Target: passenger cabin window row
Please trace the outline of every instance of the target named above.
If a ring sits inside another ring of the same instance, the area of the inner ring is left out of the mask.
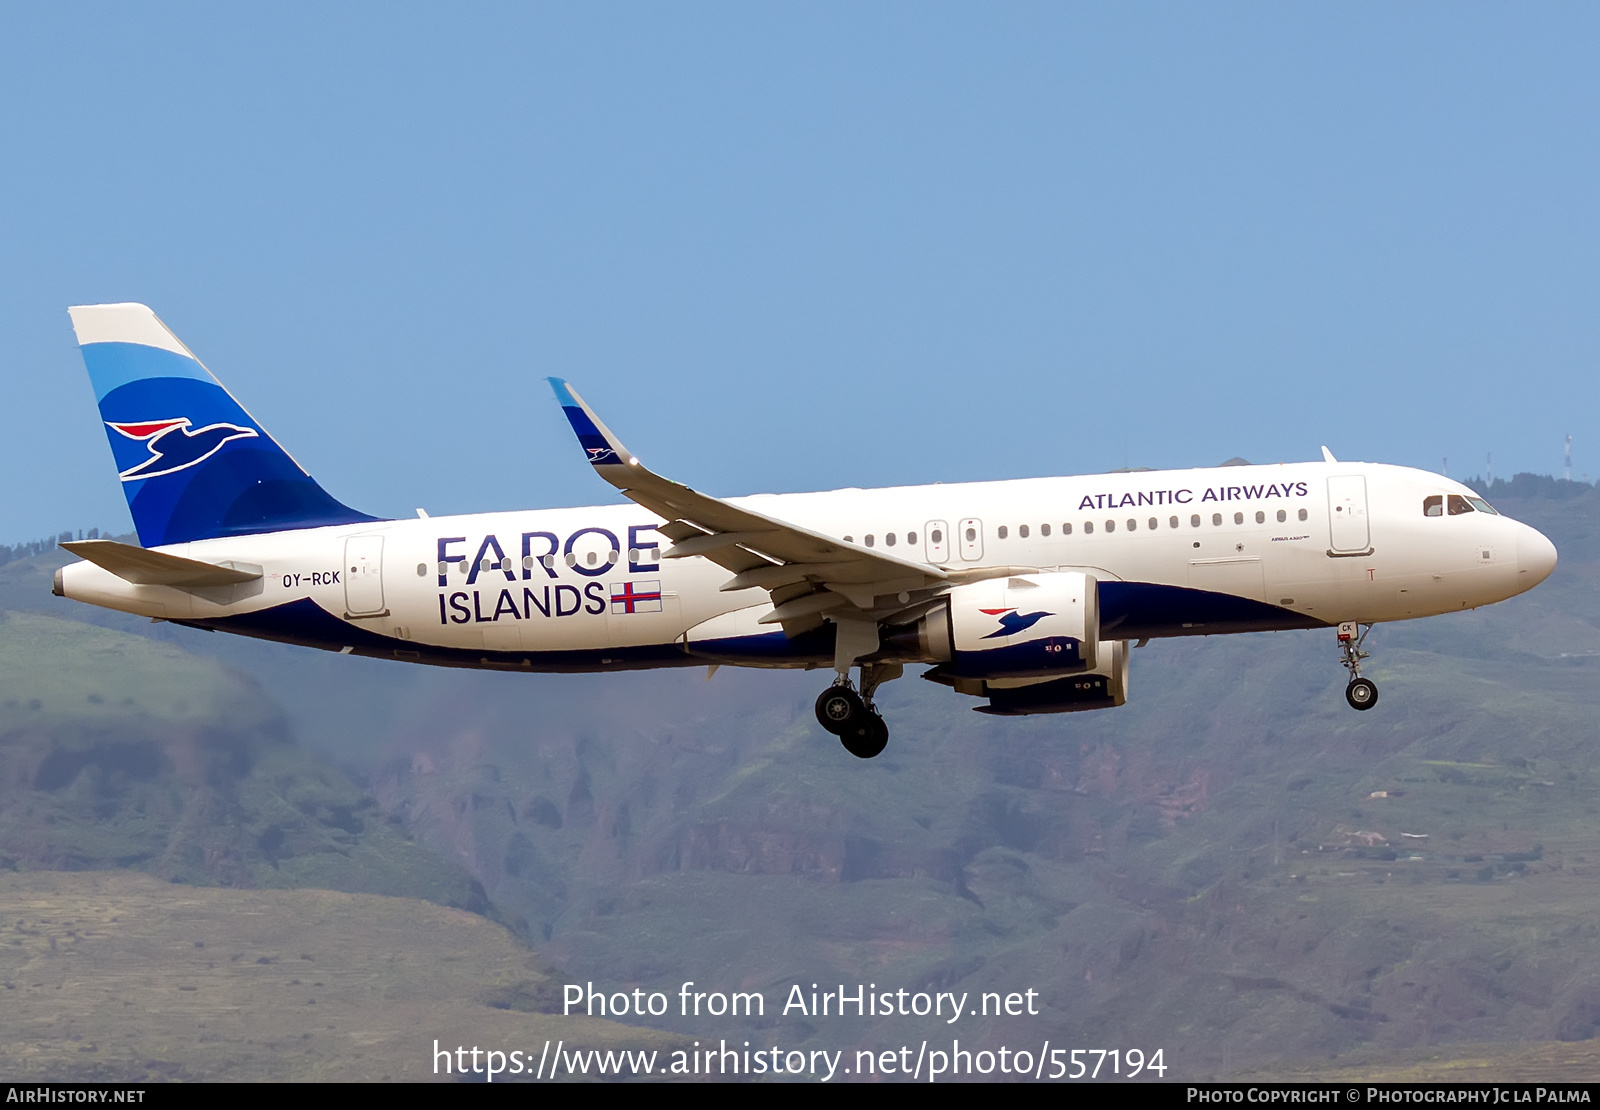
[[[886,547],[896,547],[898,540],[898,533],[887,533],[882,537]],[[866,534],[863,538],[864,547],[873,548],[877,545],[877,534]],[[918,541],[918,532],[911,531],[904,534],[904,542],[908,545],[915,545]],[[936,529],[931,535],[931,541],[936,544],[942,541],[942,533]],[[853,536],[847,535],[842,538],[848,543],[855,542]]]
[[[1147,530],[1156,531],[1162,526],[1158,517],[1149,517],[1142,526]],[[1100,524],[1105,532],[1114,533],[1118,528],[1118,521],[1108,518]],[[1128,531],[1138,531],[1141,525],[1138,519],[1130,518],[1121,524]],[[1259,510],[1254,513],[1255,524],[1266,524],[1268,519],[1266,511]],[[1167,528],[1178,529],[1181,525],[1180,517],[1174,515],[1167,518]],[[1194,514],[1189,517],[1189,526],[1196,528],[1202,527],[1202,515]],[[1245,512],[1234,512],[1231,521],[1236,525],[1243,525],[1246,519]],[[1224,514],[1214,513],[1211,517],[1212,526],[1223,526],[1225,519]],[[1094,521],[1085,521],[1081,526],[1085,534],[1094,534],[1096,525]],[[1275,518],[1278,523],[1286,523],[1289,518],[1287,510],[1276,510]],[[997,539],[1008,539],[1009,531],[1007,526],[1001,525],[996,530]],[[1074,526],[1070,523],[1062,523],[1060,533],[1064,536],[1073,534]],[[1019,538],[1029,538],[1029,525],[1020,525],[1017,530]],[[1040,536],[1051,536],[1051,525],[1045,524],[1040,526]],[[1308,519],[1308,510],[1300,508],[1297,515],[1298,520],[1303,522]],[[975,538],[969,533],[968,542]]]
[[[1438,498],[1429,498],[1425,505],[1425,515],[1439,515]],[[900,533],[883,533],[882,542],[886,547],[895,547],[899,541]],[[1023,524],[1016,527],[1017,539],[1028,539],[1032,536],[1031,525]],[[928,535],[928,540],[935,545],[945,542],[942,529],[934,529]],[[1152,516],[1145,521],[1144,528],[1150,531],[1158,531],[1162,525],[1160,519]],[[876,548],[879,537],[874,532],[863,536],[862,543],[869,548]],[[1010,539],[1010,525],[998,525],[995,538],[1002,540]],[[1045,523],[1038,526],[1038,535],[1044,539],[1053,535],[1053,525]],[[1128,518],[1122,525],[1128,531],[1139,531],[1140,525],[1138,518]],[[1112,518],[1102,522],[1103,531],[1111,533],[1117,532],[1118,522]],[[968,545],[977,541],[977,528],[967,527],[964,538]],[[1064,521],[1060,526],[1060,536],[1074,535],[1074,524]],[[918,541],[918,532],[904,532],[904,544],[915,545]],[[1167,527],[1174,530],[1181,527],[1181,518],[1175,515],[1167,518]],[[1085,535],[1095,533],[1095,521],[1084,521],[1080,527]],[[1224,513],[1212,513],[1211,525],[1218,528],[1224,524]],[[1194,514],[1189,517],[1189,527],[1196,528],[1202,527],[1202,515]],[[1288,521],[1288,510],[1278,509],[1274,515],[1278,524]],[[1255,524],[1267,523],[1267,513],[1262,509],[1254,513]],[[1245,524],[1245,512],[1232,513],[1233,525]],[[1302,522],[1308,519],[1308,509],[1302,508],[1297,511],[1297,519]],[[1494,512],[1484,502],[1474,500],[1476,504],[1484,506],[1480,511]],[[855,543],[854,535],[844,535],[844,543]],[[1452,496],[1452,502],[1462,500]],[[1462,511],[1474,511],[1470,507]]]

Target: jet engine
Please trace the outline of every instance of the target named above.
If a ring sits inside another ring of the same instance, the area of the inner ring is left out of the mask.
[[[1128,641],[1110,641],[1100,645],[1101,666],[1093,670],[1064,678],[1037,680],[987,680],[985,685],[990,701],[988,706],[978,707],[979,712],[1001,715],[1023,715],[1082,711],[1120,706],[1126,702],[1130,645]]]
[[[992,579],[955,587],[914,624],[886,630],[885,643],[925,661],[937,663],[940,680],[1051,677],[1094,670],[1099,657],[1097,579],[1082,572],[1049,572]]]

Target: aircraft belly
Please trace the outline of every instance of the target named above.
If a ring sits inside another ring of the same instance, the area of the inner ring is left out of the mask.
[[[1319,627],[1331,623],[1327,619],[1250,598],[1219,592],[1162,584],[1134,582],[1100,582],[1099,589],[1101,632],[1102,638],[1133,639]]]

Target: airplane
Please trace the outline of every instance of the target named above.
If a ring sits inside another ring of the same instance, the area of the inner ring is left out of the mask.
[[[1474,608],[1530,590],[1553,571],[1558,553],[1541,532],[1500,515],[1470,488],[1431,472],[1390,465],[1340,462],[1324,446],[1321,461],[720,498],[649,471],[563,379],[548,379],[591,467],[627,500],[607,506],[388,520],[351,509],[325,492],[144,304],[75,306],[69,310],[141,546],[100,539],[61,543],[82,560],[56,571],[54,594],[159,620],[351,654],[442,666],[537,672],[589,672],[692,665],[825,669],[836,676],[815,702],[818,723],[861,759],[881,754],[890,736],[873,694],[910,664],[928,666],[922,677],[984,701],[980,713],[1023,715],[1096,710],[1126,703],[1131,649],[1157,638],[1298,629],[1334,629],[1350,707],[1370,711],[1379,692],[1360,669],[1373,625]]]

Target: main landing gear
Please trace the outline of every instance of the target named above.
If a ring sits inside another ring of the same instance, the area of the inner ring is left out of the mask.
[[[1344,622],[1338,626],[1338,641],[1341,654],[1341,663],[1350,673],[1350,679],[1345,692],[1346,701],[1354,710],[1365,711],[1377,703],[1378,689],[1373,681],[1360,676],[1359,663],[1371,655],[1361,648],[1372,627],[1371,623],[1364,626],[1356,622]]]
[[[872,695],[881,683],[900,676],[904,668],[898,664],[862,664],[862,691],[858,693],[847,674],[841,674],[833,686],[822,692],[815,705],[817,719],[825,730],[839,737],[846,750],[857,758],[868,759],[879,755],[886,747],[889,733],[887,725],[872,702]]]

